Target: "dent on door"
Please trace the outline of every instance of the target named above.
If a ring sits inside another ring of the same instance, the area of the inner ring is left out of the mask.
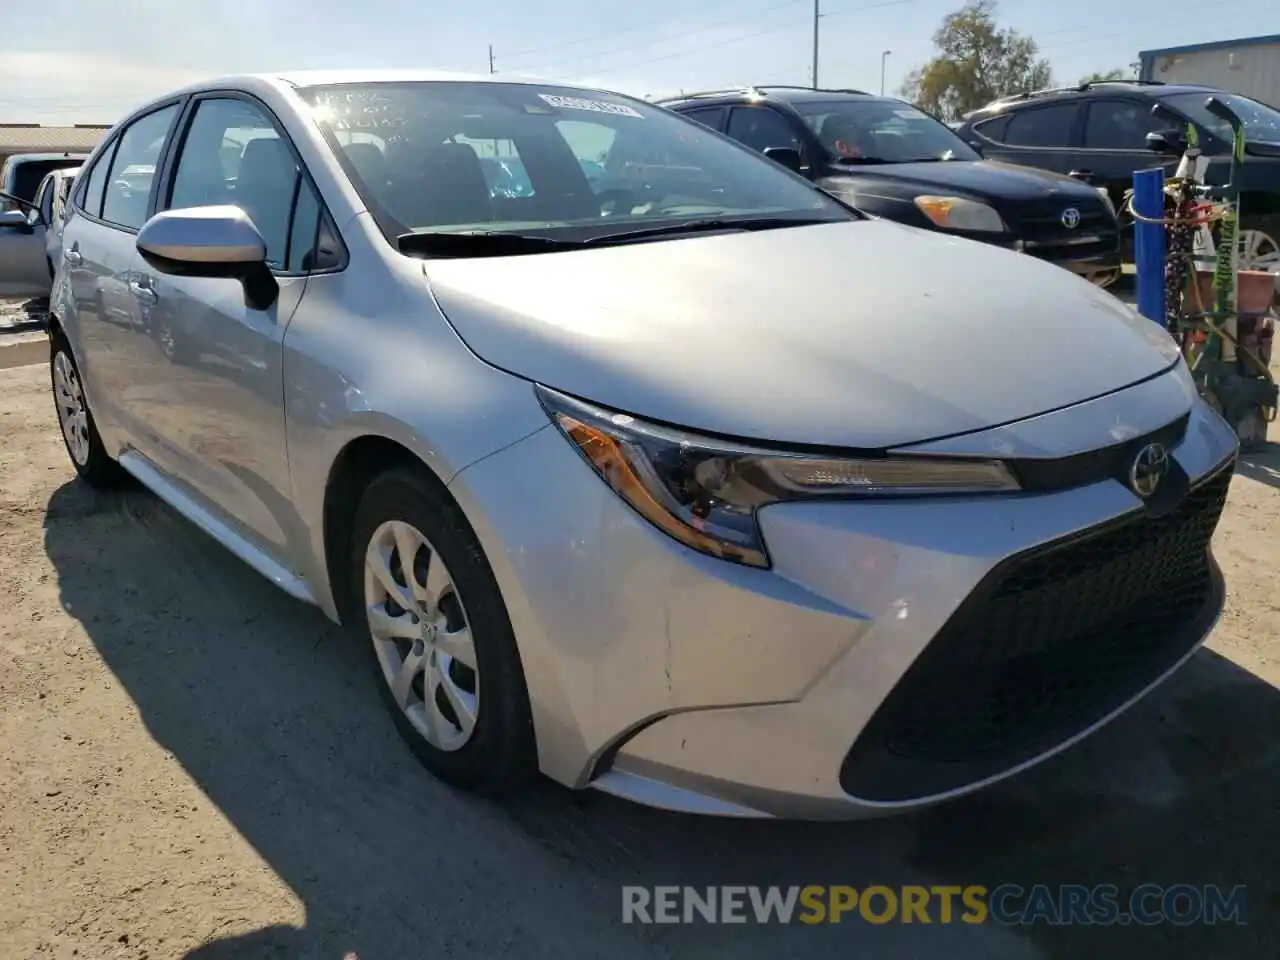
[[[242,286],[232,279],[168,276],[147,270],[145,304],[149,337],[140,357],[140,372],[158,386],[144,415],[160,447],[150,452],[165,472],[182,479],[244,535],[277,556],[283,555],[291,519],[287,465],[283,447],[283,334],[307,284],[304,277],[280,277],[278,297],[265,311],[248,308]]]

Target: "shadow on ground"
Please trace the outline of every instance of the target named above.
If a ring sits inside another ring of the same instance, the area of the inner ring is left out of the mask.
[[[472,953],[480,956],[649,958],[928,957],[1256,957],[1280,955],[1275,878],[1280,846],[1277,690],[1205,650],[1157,696],[1066,756],[976,797],[909,818],[849,824],[807,824],[703,820],[645,810],[592,793],[577,795],[546,783],[505,807],[459,795],[430,778],[400,744],[377,696],[366,650],[315,611],[284,596],[143,491],[98,495],[70,482],[52,495],[45,520],[47,550],[60,578],[62,600],[132,697],[147,727],[307,907],[304,928],[274,927],[196,948],[186,960],[268,957],[393,960]],[[626,926],[619,921],[623,884],[959,884],[1114,883],[1124,890],[1143,882],[1250,886],[1249,926],[1065,928],[844,923],[837,926]]]
[[[1280,489],[1280,442],[1271,441],[1254,450],[1242,451],[1238,461],[1236,473],[1276,489]]]

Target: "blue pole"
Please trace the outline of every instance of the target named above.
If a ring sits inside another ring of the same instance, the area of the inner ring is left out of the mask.
[[[1134,247],[1138,312],[1149,319],[1164,326],[1165,294],[1165,280],[1164,276],[1166,231],[1162,224],[1147,223],[1137,220],[1134,226]],[[1164,173],[1162,168],[1136,171],[1133,176],[1134,188],[1133,209],[1139,215],[1158,219],[1164,217]]]

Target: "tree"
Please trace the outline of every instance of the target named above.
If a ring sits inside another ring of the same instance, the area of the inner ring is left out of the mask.
[[[1110,81],[1127,80],[1136,79],[1136,74],[1132,66],[1128,69],[1122,68],[1115,68],[1105,72],[1096,72],[1084,77],[1080,81],[1081,85],[1089,83]]]
[[[946,17],[932,39],[939,55],[909,75],[901,90],[902,96],[947,121],[958,120],[965,114],[1003,96],[1050,86],[1051,70],[1048,61],[1038,57],[1038,47],[1033,40],[1010,29],[1001,30],[995,21],[996,3],[992,0],[975,0]]]

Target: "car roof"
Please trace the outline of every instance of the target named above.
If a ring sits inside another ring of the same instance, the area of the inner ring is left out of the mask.
[[[723,102],[736,102],[745,99],[757,102],[778,101],[793,105],[827,102],[880,100],[890,102],[899,102],[892,98],[876,96],[860,90],[842,89],[823,89],[794,85],[748,85],[734,88],[686,93],[654,101],[668,108],[688,107],[695,104],[714,105]]]
[[[1011,108],[1017,108],[1027,104],[1052,102],[1056,100],[1112,94],[1119,92],[1142,95],[1153,99],[1170,95],[1215,91],[1220,88],[1197,84],[1170,84],[1154,81],[1097,81],[1077,86],[1030,91],[996,100],[966,115],[965,119],[996,114]]]
[[[27,153],[13,154],[6,158],[5,165],[16,165],[29,162],[46,162],[56,160],[82,160],[87,158],[88,153],[72,152],[45,152],[43,153]]]
[[[579,83],[505,74],[499,76],[423,69],[354,68],[344,69],[281,71],[211,77],[172,91],[173,95],[216,89],[254,88],[263,84],[298,88],[361,83],[448,82],[521,84],[556,86],[577,89],[597,89]]]

